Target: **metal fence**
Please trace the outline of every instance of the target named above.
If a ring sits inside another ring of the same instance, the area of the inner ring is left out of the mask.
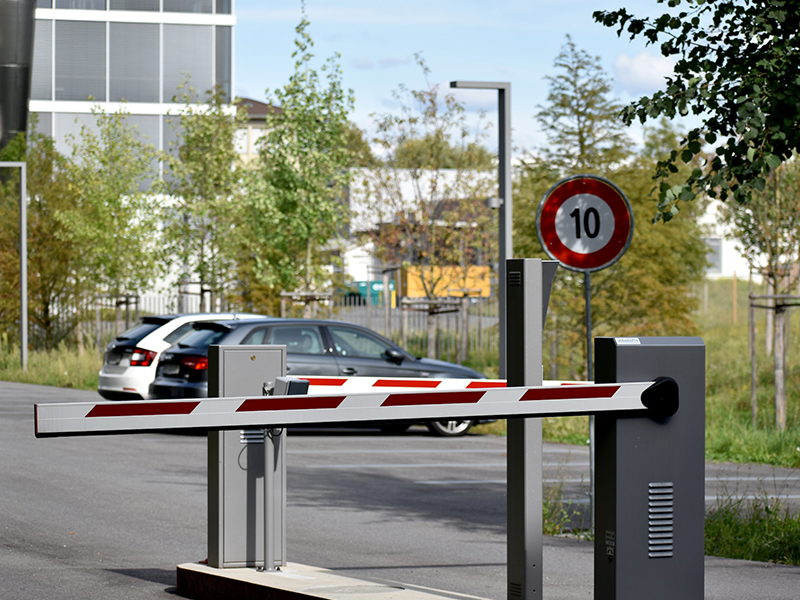
[[[75,344],[79,347],[97,346],[99,354],[113,338],[140,322],[142,316],[174,313],[178,304],[177,296],[150,294],[146,295],[100,296],[78,303],[53,303],[48,305],[46,313],[40,313],[34,310],[29,313],[29,343],[34,350],[42,350],[56,347],[62,343]],[[201,302],[199,297],[185,296],[182,300],[186,313],[200,312]]]
[[[355,294],[333,296],[326,294],[293,296],[286,293],[282,307],[282,316],[291,317],[328,318],[361,325],[378,332],[417,355],[463,363],[470,356],[479,360],[497,352],[499,343],[497,298],[446,298],[429,301],[422,299],[404,299],[387,308],[381,296],[368,304],[362,296]],[[30,325],[30,342],[34,349],[52,348],[62,341],[84,346],[95,346],[100,354],[113,338],[138,323],[142,316],[167,314],[176,312],[197,313],[204,309],[201,298],[195,295],[146,294],[148,295],[100,296],[76,306],[56,306],[48,320],[37,320],[33,314]]]
[[[398,306],[386,306],[382,300],[370,305],[359,296],[335,297],[332,318],[361,325],[378,332],[417,355],[430,356],[440,359],[458,362],[463,362],[471,355],[482,361],[485,356],[498,351],[499,345],[497,298],[467,298],[439,299],[431,301],[419,299],[403,299]]]

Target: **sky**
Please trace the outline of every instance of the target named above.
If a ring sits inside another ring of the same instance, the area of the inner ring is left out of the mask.
[[[308,31],[314,41],[315,66],[320,67],[327,58],[339,53],[344,86],[355,91],[355,109],[350,119],[369,132],[374,131],[372,115],[396,111],[397,105],[391,94],[401,83],[411,89],[426,88],[426,80],[413,55],[420,52],[430,69],[429,82],[440,85],[443,93],[452,91],[465,106],[475,124],[480,111],[486,111],[486,122],[494,124],[485,143],[490,148],[496,148],[497,92],[486,90],[449,90],[450,80],[511,81],[511,112],[512,142],[516,153],[535,150],[546,142],[534,118],[539,106],[546,104],[548,85],[545,77],[556,73],[553,63],[569,34],[578,48],[600,58],[600,65],[613,80],[613,96],[626,103],[659,89],[673,64],[639,39],[618,38],[614,29],[603,27],[592,20],[594,10],[614,10],[623,6],[637,17],[663,13],[666,6],[653,0],[437,0],[306,0],[305,6],[310,25]],[[266,90],[285,85],[294,68],[293,52],[296,26],[302,17],[300,0],[235,0],[235,94],[263,101],[267,99]],[[633,141],[642,139],[638,126],[630,131]]]

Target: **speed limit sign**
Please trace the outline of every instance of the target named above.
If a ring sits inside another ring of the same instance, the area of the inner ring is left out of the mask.
[[[615,263],[629,247],[633,233],[633,215],[630,204],[621,190],[607,179],[593,175],[577,175],[559,181],[545,194],[537,212],[536,227],[540,243],[547,254],[568,269],[587,272],[601,270]]]

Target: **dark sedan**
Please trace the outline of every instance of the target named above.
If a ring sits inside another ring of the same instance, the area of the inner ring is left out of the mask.
[[[442,361],[415,357],[387,339],[368,329],[355,325],[336,321],[270,318],[196,323],[196,331],[165,352],[158,363],[156,378],[150,388],[151,398],[207,397],[208,379],[208,346],[213,345],[259,345],[264,344],[285,345],[287,349],[287,374],[311,376],[362,376],[436,378],[485,378],[482,374],[466,367]],[[473,421],[439,421],[426,424],[433,433],[440,435],[462,435],[473,425]],[[381,429],[394,433],[404,430],[407,426],[399,424],[387,424]]]

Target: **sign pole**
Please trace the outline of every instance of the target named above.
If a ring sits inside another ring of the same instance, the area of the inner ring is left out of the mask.
[[[591,272],[587,270],[584,274],[585,317],[586,331],[586,347],[587,369],[587,381],[593,381],[593,367],[592,344],[592,324],[591,301]]]
[[[536,220],[537,235],[544,251],[567,269],[583,273],[585,308],[587,380],[592,381],[594,377],[592,340],[591,285],[591,272],[609,267],[621,257],[630,245],[634,228],[632,208],[623,192],[607,179],[594,175],[575,175],[561,180],[551,187],[544,196],[538,210]],[[590,479],[590,510],[592,532],[595,526],[594,508],[595,490],[595,418],[589,416]]]
[[[586,341],[587,380],[592,382],[593,378],[592,326],[591,299],[591,271],[585,271],[584,277]],[[595,483],[596,479],[595,467],[596,461],[595,424],[594,415],[589,415],[589,424],[590,482],[589,512],[591,521],[591,531],[595,531],[595,523],[594,508],[596,489]]]

